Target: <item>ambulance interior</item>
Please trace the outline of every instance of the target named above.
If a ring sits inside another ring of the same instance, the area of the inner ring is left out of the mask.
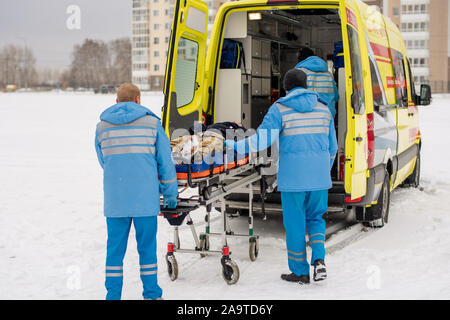
[[[335,44],[342,41],[341,22],[338,9],[297,9],[295,10],[284,10],[237,12],[230,14],[225,27],[224,39],[231,39],[242,43],[244,53],[241,59],[240,69],[219,69],[216,93],[215,122],[234,121],[241,124],[245,127],[256,129],[261,123],[270,106],[279,98],[285,95],[283,84],[283,78],[286,72],[297,65],[297,55],[300,47],[310,47],[316,55],[328,62],[329,70],[333,75],[339,90],[340,100],[336,106],[337,114],[335,120],[339,145],[339,154],[343,154],[346,128],[346,118],[344,68],[335,68],[332,59],[335,48]],[[339,174],[336,162],[332,171],[333,180],[338,180]]]

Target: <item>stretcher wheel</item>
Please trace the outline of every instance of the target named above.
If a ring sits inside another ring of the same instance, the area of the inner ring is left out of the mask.
[[[249,256],[251,261],[255,261],[257,259],[259,252],[259,246],[258,239],[256,238],[250,238],[249,243]]]
[[[240,274],[239,269],[236,263],[230,259],[226,259],[222,261],[222,274],[223,278],[227,284],[232,285],[238,282]]]
[[[167,254],[166,256],[166,260],[168,268],[168,273],[171,280],[174,281],[178,278],[178,265],[174,255],[172,254]]]
[[[209,238],[205,235],[200,235],[200,240],[199,245],[200,243],[200,249],[203,250],[208,251],[210,247],[210,245]],[[201,258],[203,258],[207,255],[202,253],[200,255]]]

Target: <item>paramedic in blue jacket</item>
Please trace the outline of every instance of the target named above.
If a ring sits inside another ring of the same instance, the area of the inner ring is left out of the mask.
[[[313,52],[310,48],[304,47],[299,50],[298,55],[298,63],[295,68],[299,69],[307,74],[307,87],[308,89],[318,93],[320,97],[326,104],[329,108],[332,114],[333,120],[336,115],[336,104],[339,99],[339,93],[336,84],[332,75],[328,70],[328,65],[324,60],[319,57],[315,56]]]
[[[97,124],[95,140],[95,145],[99,162],[104,171],[104,215],[106,216],[107,230],[106,278],[107,300],[120,300],[123,281],[123,261],[126,251],[130,227],[133,222],[135,230],[140,267],[140,275],[143,285],[143,299],[161,299],[162,291],[157,282],[157,245],[156,241],[157,227],[157,217],[160,211],[160,193],[164,199],[164,204],[172,208],[176,207],[178,194],[176,172],[172,158],[169,140],[160,123],[160,119],[153,113],[141,105],[139,88],[131,84],[123,84],[118,90],[116,104],[105,110],[100,116],[101,121]]]
[[[332,186],[330,172],[337,150],[336,136],[333,119],[329,110],[325,103],[316,92],[305,89],[307,80],[305,73],[298,69],[291,69],[284,77],[284,88],[288,92],[286,96],[280,99],[271,106],[262,123],[254,135],[240,141],[226,140],[225,145],[235,149],[239,154],[249,150],[254,152],[264,150],[279,138],[279,163],[277,176],[278,190],[281,194],[283,213],[283,223],[286,230],[286,236],[288,263],[291,274],[282,274],[282,280],[304,284],[310,283],[310,267],[307,260],[305,233],[307,231],[312,251],[311,263],[314,267],[314,280],[318,282],[326,279],[325,256],[325,221],[321,216],[327,212],[328,204],[328,191]]]

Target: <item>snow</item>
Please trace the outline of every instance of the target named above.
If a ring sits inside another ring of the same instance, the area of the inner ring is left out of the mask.
[[[102,171],[97,161],[93,144],[95,126],[101,111],[114,103],[114,96],[85,93],[27,93],[0,94],[0,299],[105,299],[104,274],[106,236],[105,218],[102,213]],[[196,255],[176,253],[180,271],[179,279],[173,282],[168,277],[165,260],[166,244],[173,239],[172,229],[164,219],[159,218],[158,247],[159,282],[165,299],[450,299],[450,293],[450,189],[449,144],[445,130],[450,122],[450,96],[435,96],[432,106],[420,108],[421,130],[423,137],[422,162],[422,191],[418,189],[399,189],[393,192],[389,224],[382,229],[362,231],[362,226],[358,224],[336,234],[327,243],[328,254],[326,260],[329,278],[325,286],[300,287],[280,280],[280,274],[288,272],[283,226],[281,216],[269,216],[267,222],[256,216],[255,231],[260,234],[260,255],[254,263],[249,261],[247,239],[229,240],[233,259],[240,267],[240,280],[235,286],[229,286],[222,280],[220,257],[212,255],[202,259]],[[124,267],[123,299],[141,299],[142,286],[140,282],[134,230],[131,231]],[[162,94],[144,94],[142,104],[159,114],[163,101]],[[194,244],[189,229],[184,225],[181,229],[181,245],[191,248]],[[200,209],[192,214],[199,233],[204,230],[204,210]],[[240,217],[231,221],[237,230],[245,231],[246,217]],[[220,214],[213,212],[213,230],[220,231]],[[211,248],[219,248],[221,239],[212,238]]]

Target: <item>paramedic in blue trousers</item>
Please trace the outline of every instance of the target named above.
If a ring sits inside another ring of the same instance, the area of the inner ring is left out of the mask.
[[[290,274],[284,274],[280,277],[286,281],[306,284],[310,283],[310,267],[307,258],[305,234],[307,230],[312,251],[311,264],[314,268],[314,281],[319,282],[326,279],[325,256],[325,237],[326,225],[322,216],[327,212],[328,204],[328,191],[332,186],[330,171],[337,151],[337,142],[333,118],[326,104],[317,93],[306,89],[307,83],[307,75],[299,69],[292,69],[286,73],[283,82],[287,95],[276,102],[271,106],[262,123],[254,135],[240,141],[225,140],[226,147],[233,148],[239,153],[249,150],[253,152],[264,150],[279,138],[279,163],[277,177],[278,189],[281,193],[283,216],[283,222],[286,232],[287,254]]]
[[[318,93],[320,98],[324,101],[329,108],[334,120],[336,114],[336,104],[339,100],[339,93],[334,79],[332,75],[328,70],[328,64],[322,59],[320,57],[314,56],[314,52],[310,48],[304,47],[299,50],[298,55],[298,64],[294,67],[306,73],[307,77],[307,89]]]
[[[101,121],[97,124],[95,140],[95,146],[99,162],[104,171],[104,213],[106,217],[107,229],[106,278],[105,284],[107,291],[106,300],[117,300],[121,299],[123,280],[123,261],[126,251],[131,224],[134,225],[139,256],[140,275],[143,285],[143,298],[150,300],[161,299],[162,291],[157,282],[157,217],[160,211],[160,192],[163,196],[164,204],[171,208],[176,208],[178,192],[175,167],[173,162],[169,140],[160,123],[160,119],[153,113],[141,105],[139,88],[131,84],[123,84],[118,90],[116,104],[105,110],[100,116]]]

